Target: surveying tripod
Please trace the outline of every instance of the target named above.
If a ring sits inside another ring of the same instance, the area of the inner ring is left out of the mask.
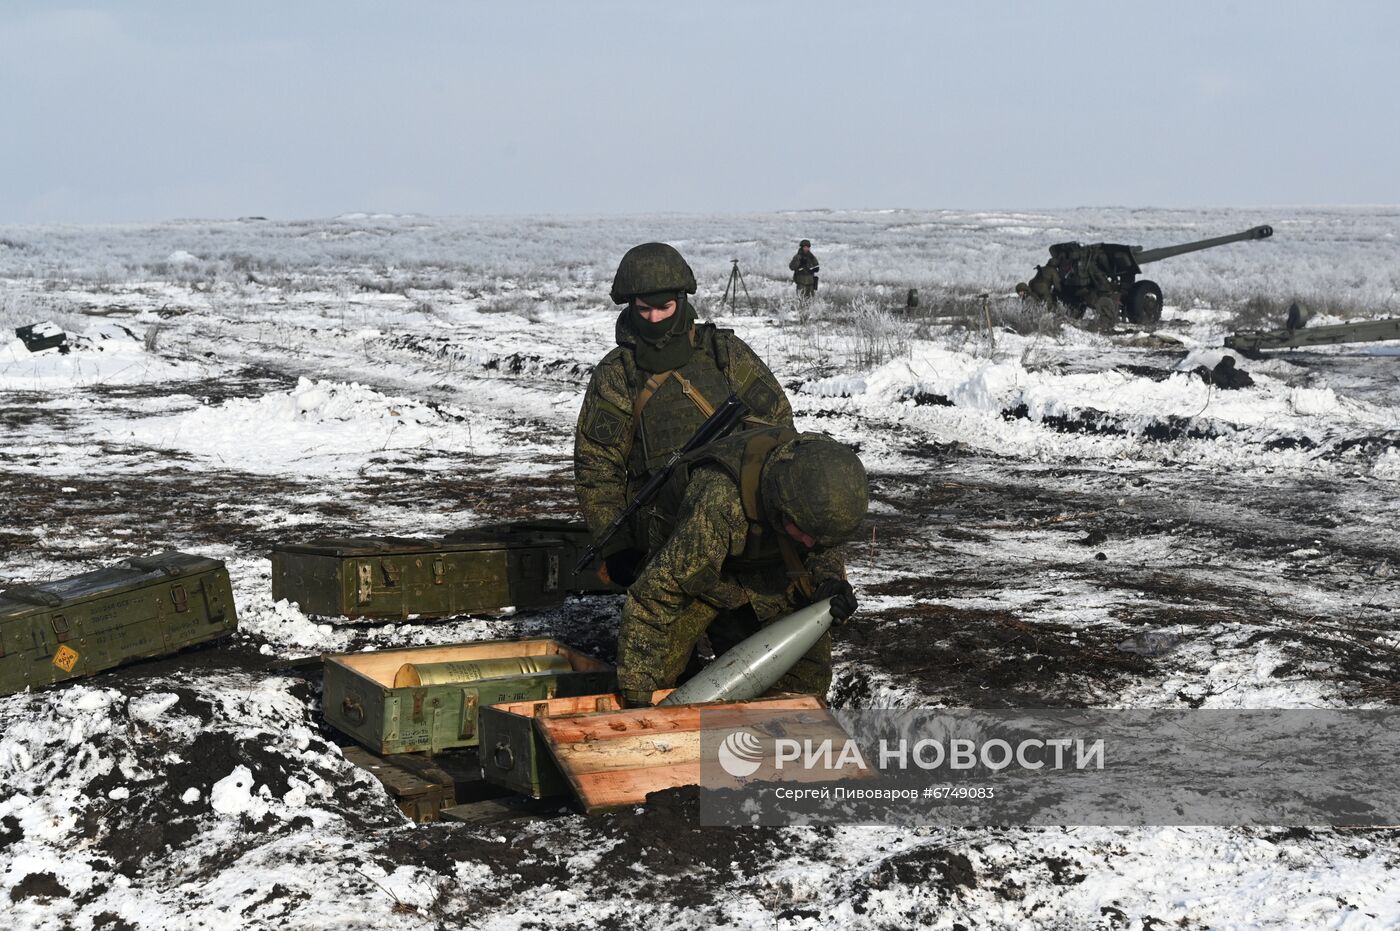
[[[756,314],[756,309],[753,303],[742,274],[738,265],[738,258],[731,260],[732,264],[731,273],[724,294],[721,299],[719,306],[723,307],[727,304],[731,307],[732,311],[737,314],[737,297],[739,289],[743,289],[750,311]]]

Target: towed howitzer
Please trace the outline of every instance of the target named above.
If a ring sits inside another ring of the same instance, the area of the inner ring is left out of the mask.
[[[1313,313],[1305,305],[1295,302],[1288,308],[1285,329],[1242,331],[1225,337],[1224,346],[1247,356],[1259,358],[1264,350],[1400,339],[1400,318],[1392,318],[1305,328]]]
[[[1274,233],[1270,225],[1260,225],[1238,233],[1152,249],[1113,243],[1082,244],[1074,241],[1055,244],[1049,247],[1050,261],[1038,267],[1025,292],[1052,307],[1062,303],[1076,318],[1091,310],[1112,321],[1121,320],[1151,327],[1161,319],[1162,289],[1153,281],[1139,278],[1143,265],[1193,252],[1242,241],[1268,238]]]
[[[648,505],[659,493],[670,477],[675,467],[684,456],[729,434],[750,412],[746,404],[732,393],[701,425],[686,443],[674,452],[638,492],[631,502],[617,516],[612,522],[585,550],[574,567],[575,574],[580,573],[592,563],[609,540],[642,508]]]

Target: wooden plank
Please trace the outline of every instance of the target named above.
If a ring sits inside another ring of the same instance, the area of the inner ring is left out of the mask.
[[[619,693],[558,698],[545,701],[535,700],[501,703],[491,706],[507,712],[531,717],[540,713],[539,709],[542,704],[545,709],[544,713],[553,716],[594,713],[600,711],[614,711],[623,710],[623,701]],[[670,694],[673,689],[664,689],[653,692],[652,699],[654,705]]]
[[[701,775],[700,760],[690,762],[605,773],[593,773],[579,776],[564,770],[576,792],[585,813],[592,814],[620,806],[642,804],[650,793],[679,787],[699,784]]]
[[[757,699],[751,702],[713,703],[698,705],[682,705],[629,709],[617,712],[549,719],[548,732],[557,745],[615,739],[640,733],[662,734],[677,731],[696,730],[700,727],[701,714],[730,710],[782,711],[809,710],[822,710],[822,703],[814,696],[805,695],[788,698]]]
[[[699,784],[701,780],[701,765],[698,759],[694,761],[640,769],[586,773],[570,779],[577,791],[585,813],[592,814],[621,806],[643,804],[650,793],[679,787]],[[860,778],[870,773],[854,768],[841,772],[810,770],[797,770],[784,775],[783,782],[825,782],[843,778]]]
[[[362,747],[347,747],[343,749],[344,758],[371,773],[384,787],[403,813],[417,823],[436,821],[440,810],[456,803],[455,790],[452,779],[440,770],[429,767],[427,771],[430,778],[424,778],[423,774],[403,765],[405,754],[392,759],[380,758]]]
[[[686,763],[698,763],[702,756],[699,729],[661,734],[642,734],[615,740],[568,744],[557,746],[557,757],[561,766],[567,766],[570,772],[579,775],[597,772],[639,769]]]
[[[611,740],[562,745],[558,750],[567,756],[569,769],[580,775],[700,761],[701,757],[701,731],[697,729],[663,734],[636,734]],[[810,721],[784,722],[782,737],[819,744],[824,740],[842,742],[848,736],[825,711],[821,717]]]
[[[429,784],[451,788],[455,786],[455,778],[435,763],[435,758],[420,753],[389,754],[382,758],[385,762],[398,767],[411,773]]]
[[[621,697],[616,694],[606,694],[559,698],[544,701],[538,700],[529,700],[496,704],[491,707],[510,713],[529,717],[537,714],[537,706],[544,705],[548,715],[553,716],[584,713],[593,713],[599,711],[616,711],[622,709]],[[600,701],[604,707],[599,707]]]
[[[521,819],[541,820],[565,813],[569,810],[558,798],[538,800],[513,795],[502,798],[470,802],[443,809],[440,813],[440,820],[472,824],[489,824]]]
[[[818,699],[807,695],[740,702],[656,707],[563,716],[536,715],[533,726],[588,813],[643,802],[649,793],[701,782],[701,714],[711,726],[730,712],[738,725],[755,712],[810,712],[782,722],[782,735],[796,739],[844,741],[847,736]],[[837,772],[814,770],[781,774],[784,779],[820,781],[865,775],[856,767]]]

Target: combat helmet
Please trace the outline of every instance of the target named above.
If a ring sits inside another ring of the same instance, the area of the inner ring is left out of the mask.
[[[794,440],[779,447],[770,455],[763,468],[760,491],[769,520],[782,527],[788,519],[823,546],[835,546],[854,537],[866,514],[868,506],[868,487],[865,469],[859,458],[850,448],[823,434],[804,433]]]
[[[615,304],[627,304],[634,296],[654,294],[660,292],[683,292],[693,295],[697,289],[696,279],[690,267],[676,249],[664,243],[652,242],[639,245],[629,250],[621,259],[609,294]]]

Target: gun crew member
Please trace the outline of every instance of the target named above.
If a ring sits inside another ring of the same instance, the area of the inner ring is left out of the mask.
[[[679,252],[669,245],[652,242],[629,249],[620,262],[610,291],[613,303],[624,305],[615,325],[616,346],[595,368],[577,420],[574,457],[576,488],[583,515],[595,538],[604,531],[670,454],[681,448],[713,411],[731,394],[737,395],[752,413],[747,427],[792,426],[792,410],[781,385],[754,351],[730,330],[699,322],[687,297],[698,290],[693,272]],[[646,556],[669,537],[669,527],[658,522],[655,508],[644,509],[602,549],[603,574],[624,587],[636,580]]]
[[[838,546],[854,537],[867,512],[868,496],[865,469],[853,451],[825,435],[776,428],[736,433],[683,457],[657,500],[658,522],[669,530],[636,582],[628,590],[619,634],[617,671],[620,688],[629,704],[650,704],[652,691],[677,685],[702,634],[707,634],[716,656],[760,630],[762,626],[808,604],[830,597],[835,618],[847,619],[858,607]],[[831,641],[829,632],[775,685],[774,689],[825,696],[831,681]]]

